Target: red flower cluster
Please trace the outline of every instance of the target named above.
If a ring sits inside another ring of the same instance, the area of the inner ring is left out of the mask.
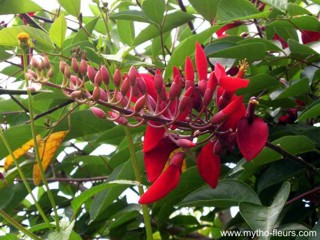
[[[242,78],[246,68],[246,64],[241,64],[237,76],[233,77],[227,75],[224,69],[220,64],[216,64],[215,70],[208,75],[208,65],[205,53],[198,43],[196,47],[195,59],[198,76],[198,88],[195,84],[194,69],[190,58],[187,57],[185,65],[185,76],[184,80],[176,69],[174,75],[174,81],[168,93],[170,99],[170,94],[181,91],[181,83],[185,89],[184,95],[180,99],[176,99],[174,105],[178,105],[178,116],[180,121],[193,122],[205,121],[209,120],[207,126],[197,130],[198,136],[208,132],[207,144],[203,146],[197,159],[197,165],[199,172],[202,177],[211,187],[216,188],[220,173],[220,154],[226,149],[231,150],[236,143],[244,157],[249,161],[253,159],[263,148],[268,138],[268,128],[262,119],[254,116],[254,106],[258,103],[254,97],[250,100],[247,111],[243,102],[243,97],[235,94],[236,90],[247,87],[249,81]],[[155,123],[148,125],[144,138],[144,159],[148,180],[154,183],[145,194],[141,196],[139,203],[144,204],[151,203],[162,198],[178,185],[179,180],[181,173],[181,168],[184,158],[185,149],[194,147],[197,145],[191,141],[196,135],[186,138],[170,131],[175,128],[173,121],[172,124],[164,126]],[[159,84],[157,82],[161,75],[154,76],[154,85],[156,90],[161,88],[165,91],[162,80]],[[214,98],[217,111],[213,116],[208,107]],[[192,108],[198,111],[198,115],[192,118]],[[207,116],[203,121],[200,117],[203,114]],[[168,162],[169,160],[169,166],[165,167]]]

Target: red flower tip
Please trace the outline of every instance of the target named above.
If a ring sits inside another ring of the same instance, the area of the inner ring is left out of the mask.
[[[162,128],[156,128],[149,126],[147,126],[146,131],[144,137],[143,151],[146,152],[150,151],[151,150],[157,146],[163,137],[165,130],[162,126]]]
[[[248,86],[249,82],[249,80],[240,78],[233,77],[227,76],[222,76],[219,80],[219,82],[220,86],[226,90],[226,91],[230,92],[234,92],[239,89],[241,88],[245,88]]]
[[[121,78],[121,73],[120,69],[117,68],[114,73],[113,77],[113,81],[116,88],[119,88],[121,82],[122,76]]]
[[[188,56],[185,61],[185,79],[194,82],[194,70],[192,62],[190,58]]]
[[[131,66],[129,70],[128,77],[129,81],[131,86],[134,86],[136,81],[137,72],[134,66]]]
[[[236,97],[224,108],[216,114],[215,114],[211,120],[211,123],[215,125],[223,122],[229,118],[232,114],[238,110],[242,102],[243,98],[243,96],[239,96],[241,97]]]
[[[96,71],[93,67],[89,65],[87,68],[87,75],[90,81],[93,82],[94,82],[95,77],[96,75]]]
[[[197,41],[196,46],[195,59],[197,71],[198,73],[198,79],[199,81],[208,79],[207,78],[207,71],[208,65],[206,55],[203,48],[201,46]]]
[[[159,200],[163,198],[178,185],[180,178],[181,173],[181,169],[177,167],[174,165],[169,165],[168,167],[145,193],[141,196],[139,200],[139,204],[147,204],[152,203]]]
[[[251,160],[257,156],[266,144],[268,137],[268,127],[266,123],[262,119],[257,117],[253,118],[252,122],[250,124],[247,117],[244,117],[239,120],[237,131],[237,140],[238,146],[242,154],[247,161]]]
[[[156,92],[159,94],[161,93],[163,89],[164,81],[161,73],[159,69],[157,69],[156,72],[154,79],[154,83]]]
[[[110,83],[109,82],[110,76],[108,71],[106,67],[107,66],[102,65],[100,68],[101,73],[102,77],[102,80],[106,86]]]
[[[215,188],[217,185],[220,173],[220,156],[217,155],[213,153],[213,148],[215,144],[215,140],[214,142],[210,142],[204,146],[201,150],[199,155],[197,159],[197,166],[201,177],[207,182],[210,187]]]
[[[191,148],[196,146],[196,144],[191,141],[187,139],[179,139],[175,142],[179,147],[184,148]]]
[[[92,112],[96,117],[104,119],[106,118],[106,114],[102,109],[95,107],[90,107],[91,112]]]
[[[171,157],[170,164],[175,166],[180,169],[181,169],[183,162],[185,154],[184,152],[177,152],[177,154],[176,152],[172,158]]]

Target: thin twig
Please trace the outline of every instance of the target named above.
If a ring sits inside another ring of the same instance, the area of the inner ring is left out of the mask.
[[[183,12],[187,12],[186,7],[184,5],[182,0],[177,0],[178,4],[180,8]],[[188,23],[187,23],[192,33],[192,34],[196,34],[196,31],[192,22],[193,21],[188,21]]]
[[[99,177],[82,178],[61,178],[63,177],[47,178],[48,183],[49,182],[83,182],[88,182],[103,181],[107,179],[108,179],[109,176],[97,176]],[[27,178],[26,180],[30,182],[33,182],[33,178]],[[16,181],[21,182],[22,180],[23,179],[17,178]]]
[[[315,193],[319,191],[320,191],[320,187],[317,187],[313,189],[299,195],[293,198],[286,202],[286,205],[288,205],[305,197],[306,196],[311,195],[309,194]]]

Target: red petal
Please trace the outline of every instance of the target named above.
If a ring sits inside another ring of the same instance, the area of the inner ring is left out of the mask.
[[[177,147],[178,146],[173,143],[166,140],[162,140],[157,146],[150,151],[144,153],[144,164],[146,169],[147,177],[150,182],[154,182],[160,175],[162,172],[169,157],[171,152],[177,148]]]
[[[139,202],[141,204],[147,204],[152,203],[159,200],[164,197],[178,185],[180,178],[181,173],[181,169],[176,167],[175,165],[169,165],[169,166],[165,171],[142,196],[140,197]]]
[[[226,73],[224,67],[218,63],[215,65],[215,69],[214,72],[217,80],[219,81],[221,77],[226,76]]]
[[[225,108],[221,110],[223,113],[229,116],[235,112],[240,106],[243,100],[243,96],[236,96]]]
[[[157,100],[157,95],[154,84],[154,76],[153,76],[149,74],[140,74],[140,76],[144,79],[147,89],[148,94],[151,95],[153,99]]]
[[[163,136],[165,132],[165,128],[156,128],[149,126],[147,126],[146,131],[144,137],[143,151],[146,152],[150,151],[151,150],[157,146],[163,137]]]
[[[206,55],[203,49],[199,43],[196,43],[196,51],[195,56],[196,66],[198,74],[198,79],[199,81],[208,79],[207,78],[207,71],[208,65]]]
[[[232,77],[228,76],[224,76],[219,79],[218,78],[220,86],[226,90],[226,91],[230,92],[234,92],[239,89],[241,88],[245,88],[248,86],[249,82],[249,80],[245,79]]]
[[[220,173],[220,156],[217,155],[213,153],[213,149],[215,142],[210,142],[207,144],[202,148],[200,153],[197,159],[197,164],[198,170],[201,176],[208,184],[210,186],[214,189],[217,185]]]
[[[242,117],[244,117],[246,113],[246,108],[244,104],[242,103],[241,103],[237,110],[232,114],[231,115],[223,124],[222,129],[225,130],[231,129],[234,130],[237,128],[238,123]]]
[[[247,118],[243,116],[240,120],[238,124],[237,135],[237,140],[238,146],[242,154],[247,161],[249,161],[256,157],[264,147],[267,141],[268,137],[268,126],[261,118],[255,117],[251,123],[249,123]]]
[[[194,82],[194,70],[192,62],[190,58],[188,57],[187,56],[185,63],[185,79]]]

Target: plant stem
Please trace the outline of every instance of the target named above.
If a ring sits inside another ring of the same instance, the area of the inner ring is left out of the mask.
[[[41,240],[41,238],[40,238],[25,228],[16,221],[9,215],[6,213],[1,209],[0,210],[0,216],[13,226],[28,236],[32,239],[37,240]]]
[[[13,161],[22,180],[35,205],[41,216],[46,224],[48,224],[48,226],[51,230],[52,229],[51,225],[43,210],[39,204],[38,203],[34,195],[33,194],[31,189],[24,174],[19,165],[8,142],[3,132],[3,129],[0,124],[0,136],[13,160]]]
[[[128,145],[134,170],[135,177],[137,182],[141,183],[142,180],[140,170],[139,168],[137,156],[136,156],[133,142],[129,127],[125,126],[124,128],[125,130],[126,137],[128,141]],[[142,205],[142,209],[145,227],[147,236],[147,240],[153,240],[153,234],[152,230],[151,221],[147,205]],[[138,188],[140,197],[144,192],[143,187],[139,185]]]
[[[29,115],[30,119],[30,123],[33,141],[34,141],[34,146],[36,158],[36,161],[39,166],[40,172],[41,177],[46,189],[50,202],[54,212],[56,225],[56,228],[59,233],[60,230],[59,216],[58,214],[56,204],[52,193],[49,187],[42,164],[41,160],[41,156],[40,156],[38,143],[34,125],[34,115],[32,107],[32,97],[30,89],[28,87],[28,81],[25,77],[26,87],[27,85],[28,101]],[[25,51],[23,51],[24,74],[25,73],[27,72],[27,55]]]
[[[286,205],[288,205],[300,199],[304,198],[304,197],[316,192],[320,191],[320,187],[317,187],[311,190],[301,194],[293,198],[286,202]]]

